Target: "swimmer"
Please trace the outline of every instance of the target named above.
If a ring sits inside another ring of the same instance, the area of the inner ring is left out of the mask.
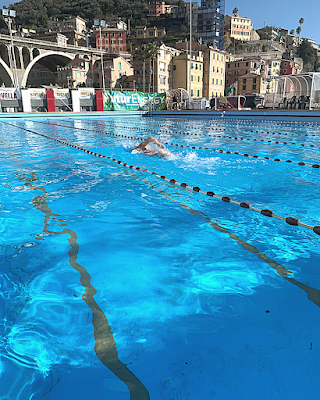
[[[162,143],[161,143],[155,138],[151,136],[146,139],[138,146],[136,148],[134,151],[138,151],[141,152],[146,155],[151,156],[156,155],[160,157],[172,156],[171,155],[171,154]]]

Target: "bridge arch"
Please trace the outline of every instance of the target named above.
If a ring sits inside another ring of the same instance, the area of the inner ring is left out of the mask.
[[[6,87],[14,87],[13,79],[13,75],[12,72],[8,66],[1,57],[0,60],[0,86],[4,85]]]
[[[51,51],[53,52],[46,52],[42,54],[37,55],[29,64],[26,69],[23,76],[21,84],[22,87],[26,87],[29,74],[34,65],[39,62],[46,66],[49,70],[51,66],[52,70],[58,63],[56,62],[58,61],[65,65],[69,63],[70,61],[74,59],[74,56],[61,52],[57,52]]]

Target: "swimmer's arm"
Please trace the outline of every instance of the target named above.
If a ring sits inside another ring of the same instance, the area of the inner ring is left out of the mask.
[[[160,148],[165,149],[165,146],[161,143],[155,138],[151,136],[143,141],[136,149],[146,150],[146,146],[151,142],[157,144]]]

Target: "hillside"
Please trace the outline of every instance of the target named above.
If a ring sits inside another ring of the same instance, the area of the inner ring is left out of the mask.
[[[13,4],[17,14],[16,21],[17,25],[24,27],[36,29],[40,33],[44,32],[47,26],[47,20],[50,18],[59,18],[60,20],[79,15],[86,20],[89,29],[93,23],[93,19],[98,18],[107,20],[113,20],[119,17],[126,22],[130,17],[131,26],[144,25],[148,24],[147,16],[148,12],[148,0],[71,0],[67,1],[63,0],[23,0]],[[182,4],[183,0],[170,0],[170,4]]]

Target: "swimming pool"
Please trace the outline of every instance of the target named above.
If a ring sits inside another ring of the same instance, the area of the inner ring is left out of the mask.
[[[0,345],[0,400],[47,399],[150,399],[293,399],[318,398],[318,383],[320,280],[319,234],[313,228],[319,226],[320,171],[319,156],[320,126],[314,122],[262,121],[221,118],[213,119],[146,117],[140,115],[108,114],[104,117],[86,116],[50,118],[0,119],[1,195]],[[131,153],[132,149],[151,134],[164,143],[173,154],[170,158],[156,158]],[[305,226],[291,225],[284,220],[288,217],[298,218]]]

